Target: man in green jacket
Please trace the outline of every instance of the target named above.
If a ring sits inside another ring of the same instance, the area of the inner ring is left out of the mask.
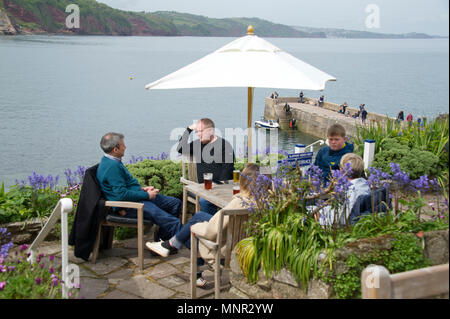
[[[104,135],[101,140],[100,145],[105,154],[101,160],[96,175],[97,179],[104,194],[107,200],[114,201],[123,201],[142,202],[144,205],[144,218],[152,221],[160,227],[158,234],[155,236],[155,240],[164,239],[169,239],[179,230],[177,225],[181,224],[178,217],[181,211],[182,201],[179,199],[159,194],[159,190],[151,186],[142,187],[123,164],[121,160],[124,155],[126,147],[124,143],[124,135],[117,133],[111,132]],[[136,218],[137,214],[136,209],[126,209],[117,213],[132,218]]]

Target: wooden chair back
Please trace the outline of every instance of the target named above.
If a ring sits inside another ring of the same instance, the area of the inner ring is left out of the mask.
[[[220,261],[222,254],[222,243],[224,235],[226,234],[225,259],[224,269],[230,267],[231,252],[238,242],[246,237],[245,225],[249,215],[249,211],[246,207],[239,209],[223,209],[215,214],[219,214],[216,242],[205,239],[191,231],[191,297],[196,299],[196,284],[197,262],[198,253],[197,250],[197,239],[214,253],[214,271],[215,293],[215,297],[217,300],[220,296],[221,281],[220,277],[221,273]],[[224,225],[225,217],[228,217],[228,224],[225,234]]]
[[[183,155],[181,157],[182,173],[182,177],[184,180],[191,181],[197,183],[198,183],[197,168],[197,163],[194,162],[192,157],[188,157]]]
[[[223,217],[228,216],[229,218],[227,230],[227,237],[225,256],[225,267],[228,268],[230,267],[231,253],[232,249],[236,246],[236,244],[246,237],[246,223],[249,217],[249,212],[247,208],[243,209],[233,210],[223,210]],[[222,231],[219,236],[222,237]],[[220,243],[219,238],[218,239],[218,243]]]

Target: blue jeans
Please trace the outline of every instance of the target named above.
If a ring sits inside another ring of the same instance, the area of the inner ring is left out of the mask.
[[[167,240],[177,233],[181,229],[182,225],[179,216],[181,211],[182,201],[176,198],[159,194],[152,200],[142,201],[144,205],[143,210],[144,219],[150,220],[155,224],[159,226],[159,231],[155,236],[155,241],[161,240]],[[137,218],[137,209],[126,209],[126,216],[132,218]]]
[[[217,206],[202,198],[199,199],[200,210],[211,215],[214,215],[217,211]]]
[[[199,212],[198,212],[184,225],[182,227],[179,231],[174,237],[172,243],[173,244],[175,248],[180,249],[182,244],[184,244],[189,250],[190,248],[190,230],[191,226],[197,223],[202,222],[209,221],[212,217],[212,215],[208,213],[201,211]]]

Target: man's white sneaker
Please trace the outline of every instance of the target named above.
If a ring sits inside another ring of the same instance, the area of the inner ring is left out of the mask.
[[[150,250],[158,254],[163,257],[168,257],[171,252],[171,251],[175,250],[176,251],[177,249],[171,246],[170,245],[168,241],[162,241],[158,242],[148,242],[146,243],[146,247]]]
[[[206,286],[207,282],[203,277],[198,277],[200,278],[197,278],[196,282],[196,286],[202,288]]]

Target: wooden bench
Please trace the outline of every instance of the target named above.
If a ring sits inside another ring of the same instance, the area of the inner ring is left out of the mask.
[[[376,265],[370,265],[363,270],[361,277],[361,290],[363,299],[413,299],[426,298],[444,295],[448,298],[449,286],[449,263],[400,273],[391,275],[385,267]]]

